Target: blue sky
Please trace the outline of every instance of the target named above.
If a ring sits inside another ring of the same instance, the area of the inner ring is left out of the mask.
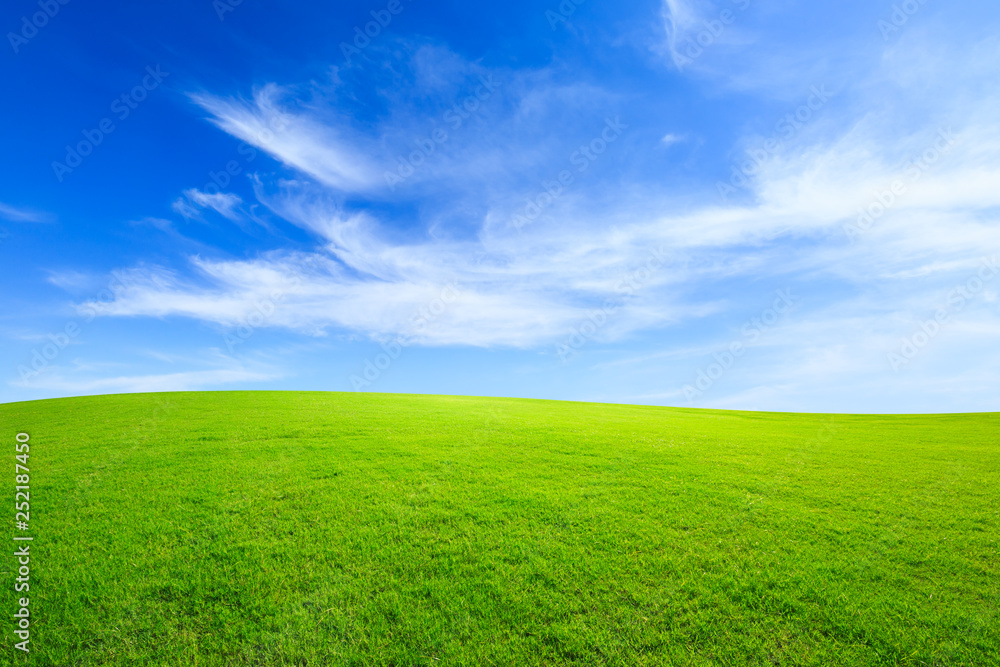
[[[512,2],[490,5],[412,0],[324,3],[178,1],[166,6],[16,0],[3,11],[3,113],[0,248],[4,286],[0,315],[0,402],[139,390],[292,389],[496,395],[736,409],[853,412],[979,411],[1000,409],[1000,242],[999,13],[991,2],[794,2],[790,0]]]

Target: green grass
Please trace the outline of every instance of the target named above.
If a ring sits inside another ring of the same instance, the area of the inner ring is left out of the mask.
[[[0,663],[42,665],[1000,665],[1000,415],[848,416],[724,412],[504,399],[321,393],[226,392],[91,397],[0,405],[12,525],[14,434],[30,432],[32,553],[31,580],[32,638],[30,660],[13,648],[13,548],[0,558],[3,573]]]

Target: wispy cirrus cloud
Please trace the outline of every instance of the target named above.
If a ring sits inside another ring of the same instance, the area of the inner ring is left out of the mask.
[[[714,3],[707,0],[663,0],[661,10],[665,34],[665,42],[662,49],[677,69],[683,71],[696,66],[704,70],[708,64],[701,59],[708,54],[706,61],[716,61],[732,52],[733,47],[748,48],[754,41],[740,25],[743,21],[743,14],[751,8],[753,0],[726,0]]]
[[[691,30],[698,26],[700,18],[705,8],[703,3],[697,3],[692,0],[663,0],[662,12],[666,33],[668,50],[675,64],[680,65],[688,61],[688,57],[683,55],[681,50]]]
[[[175,200],[172,206],[173,210],[187,218],[197,217],[202,209],[211,209],[231,221],[238,221],[242,219],[239,208],[243,202],[237,194],[223,192],[207,193],[193,188],[184,191],[184,196]]]
[[[135,369],[134,360],[130,363],[118,357],[115,361],[96,362],[73,359],[66,365],[51,365],[33,376],[11,383],[23,389],[67,395],[146,392],[194,391],[229,385],[236,385],[274,380],[284,376],[282,372],[259,360],[236,359],[214,348],[191,354],[174,355],[140,350],[140,358],[150,357],[168,366],[181,366],[187,369],[168,373],[126,373],[129,368]]]
[[[252,138],[245,128],[265,128],[275,118],[301,134],[285,148],[307,142],[311,149],[282,159],[319,183],[285,179],[270,187],[258,180],[257,197],[273,213],[314,234],[319,244],[313,253],[290,253],[277,250],[255,260],[214,261],[193,259],[194,274],[185,283],[174,279],[142,284],[122,294],[103,312],[116,315],[182,315],[228,324],[263,294],[294,278],[297,282],[284,311],[272,323],[309,332],[338,326],[378,336],[402,334],[413,309],[448,282],[457,282],[467,292],[462,304],[422,336],[426,343],[530,346],[549,342],[602,301],[616,295],[616,278],[648,257],[649,248],[666,247],[687,259],[662,269],[641,296],[630,298],[609,335],[625,335],[649,326],[662,326],[698,309],[684,305],[684,289],[719,268],[719,260],[741,252],[741,261],[725,270],[733,274],[786,271],[752,259],[795,251],[797,270],[824,271],[841,277],[870,275],[872,267],[921,265],[931,255],[968,253],[993,239],[996,221],[981,214],[1000,204],[995,184],[1000,168],[994,147],[1000,139],[994,126],[979,122],[993,98],[964,99],[962,108],[940,104],[937,110],[952,138],[948,153],[880,219],[871,245],[854,249],[842,230],[875,195],[897,178],[903,158],[922,155],[938,139],[934,129],[900,126],[894,103],[876,105],[858,119],[822,135],[805,133],[760,163],[750,185],[756,201],[739,205],[711,204],[678,212],[669,195],[638,187],[639,200],[626,198],[594,214],[570,197],[554,204],[549,222],[520,230],[488,223],[494,213],[483,211],[475,238],[391,241],[390,225],[371,212],[349,211],[336,198],[359,187],[335,127],[319,127],[317,118],[292,120],[275,106],[278,87],[268,87],[250,108],[237,101],[200,101],[226,118],[218,124],[241,140]],[[235,195],[210,195],[189,189],[185,200],[231,217],[240,201]],[[688,4],[671,3],[680,26],[691,22],[698,12]],[[832,237],[833,243],[804,251],[795,239]],[[944,219],[951,230],[943,243],[940,237]],[[498,210],[507,206],[501,195],[491,204]],[[884,84],[877,94],[895,100]]]
[[[334,101],[325,109],[311,92],[295,98],[296,87],[265,86],[249,101],[204,95],[194,98],[223,130],[272,154],[288,169],[275,176],[259,173],[253,179],[258,204],[312,236],[311,249],[276,248],[250,258],[191,257],[187,270],[138,269],[110,304],[83,304],[109,316],[186,317],[224,327],[234,326],[262,300],[281,294],[282,302],[265,324],[309,335],[345,331],[377,339],[401,336],[419,344],[543,348],[556,344],[608,299],[621,300],[612,320],[595,335],[600,343],[623,341],[716,314],[752,297],[747,286],[725,297],[708,297],[717,286],[784,280],[819,284],[818,304],[799,313],[794,335],[777,338],[784,355],[766,382],[785,391],[823,360],[827,369],[860,355],[877,363],[893,337],[908,330],[941,290],[975,267],[983,251],[997,247],[1000,199],[1000,132],[990,118],[998,97],[982,84],[981,60],[996,44],[954,45],[949,62],[970,64],[964,75],[934,67],[923,58],[921,35],[915,32],[887,48],[886,56],[857,73],[857,84],[841,92],[827,112],[758,160],[738,201],[720,201],[716,176],[705,180],[693,196],[645,179],[653,154],[689,135],[683,127],[664,137],[662,128],[627,146],[632,171],[615,161],[619,176],[581,183],[553,197],[537,223],[515,229],[510,214],[565,169],[577,169],[571,156],[595,137],[590,118],[565,113],[566,130],[574,136],[561,145],[548,136],[554,109],[580,107],[569,102],[613,99],[613,94],[554,83],[551,73],[509,73],[505,101],[474,134],[439,147],[439,164],[392,195],[418,212],[401,223],[380,206],[390,196],[380,173],[408,140],[428,133],[411,107],[386,113],[365,130],[351,129]],[[844,230],[921,159],[925,164],[859,239]],[[412,318],[452,283],[462,296],[424,329],[414,331]],[[705,6],[667,2],[674,30],[693,30],[703,19]],[[623,289],[622,277],[646,265],[654,248],[666,258],[638,291]],[[234,214],[242,200],[207,199],[185,192],[185,204]],[[940,94],[914,105],[912,86],[933,76]],[[973,337],[989,329],[989,310],[982,310],[979,330],[955,328]],[[772,394],[762,390],[738,395],[765,403]],[[754,148],[757,136],[741,138],[740,151]],[[427,85],[440,90],[442,80],[430,78]]]
[[[227,98],[201,93],[192,95],[193,101],[211,114],[211,121],[225,132],[266,152],[287,166],[302,171],[328,186],[349,191],[365,191],[379,183],[381,175],[368,160],[370,144],[349,130],[346,122],[337,122],[336,114],[322,123],[307,110],[296,110],[290,106],[284,106],[283,102],[294,99],[289,91],[275,84],[269,84],[254,91],[251,100]]]
[[[37,223],[52,222],[55,218],[51,214],[31,208],[14,206],[0,202],[0,218],[13,222],[20,222]]]
[[[53,368],[52,372],[41,375],[36,379],[23,382],[14,382],[15,386],[28,389],[43,390],[70,395],[86,395],[93,394],[194,391],[226,385],[266,381],[276,379],[281,375],[238,369],[218,369],[147,375],[106,377],[91,379],[80,379],[78,374],[66,375]]]

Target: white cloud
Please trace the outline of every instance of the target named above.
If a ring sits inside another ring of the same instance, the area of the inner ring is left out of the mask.
[[[708,69],[706,61],[712,61],[731,53],[733,47],[748,48],[750,40],[738,24],[744,21],[744,14],[751,6],[751,0],[735,0],[728,2],[713,3],[707,0],[663,0],[661,13],[666,34],[665,51],[675,66],[682,71],[697,65],[700,70]]]
[[[701,13],[695,3],[690,0],[663,0],[663,15],[671,52],[677,55],[677,49],[681,41],[691,29],[695,27],[698,23]]]
[[[141,219],[130,221],[129,224],[135,226],[149,226],[163,232],[174,232],[173,224],[170,220],[154,217],[145,217]],[[185,213],[175,207],[174,210],[183,215]],[[184,216],[188,218],[192,216]]]
[[[238,210],[243,201],[239,196],[232,193],[207,193],[194,188],[183,191],[184,197],[177,199],[171,207],[178,213],[187,218],[197,217],[199,209],[212,209],[227,219],[233,221],[239,221],[243,218]]]
[[[383,238],[379,223],[367,215],[344,216],[342,211],[294,196],[264,196],[261,200],[288,219],[317,234],[322,247],[313,253],[274,252],[255,260],[213,261],[194,258],[199,280],[186,284],[165,273],[154,281],[140,277],[103,310],[108,315],[182,315],[228,325],[238,322],[261,300],[281,293],[282,302],[269,324],[313,333],[337,326],[375,336],[412,335],[419,343],[530,346],[550,343],[562,337],[606,299],[622,297],[619,278],[650,260],[650,248],[666,247],[671,258],[685,257],[683,265],[669,261],[653,273],[636,296],[630,296],[602,336],[615,338],[691,316],[694,311],[679,301],[679,293],[703,276],[775,274],[791,270],[821,271],[854,282],[906,279],[906,270],[951,275],[968,268],[968,256],[997,238],[995,222],[978,218],[977,209],[1000,205],[1000,194],[975,184],[985,181],[980,168],[967,168],[961,156],[922,177],[921,188],[884,215],[859,243],[851,246],[841,227],[854,221],[856,209],[871,199],[872,186],[887,182],[892,173],[873,167],[866,150],[836,146],[803,159],[795,169],[783,164],[763,171],[759,181],[760,205],[706,208],[679,215],[623,220],[602,228],[597,220],[527,228],[518,233],[495,231],[470,241],[394,244]],[[418,336],[407,328],[415,313],[438,298],[443,287],[454,281],[463,295]],[[831,236],[834,242],[807,252],[787,264],[768,264],[768,255],[781,256],[781,239],[820,234]],[[739,260],[719,263],[718,258],[741,247]],[[942,219],[951,230],[946,240],[940,239]]]
[[[215,354],[212,360],[214,368],[159,374],[106,376],[107,371],[118,364],[99,364],[74,362],[73,367],[68,369],[50,366],[33,378],[12,382],[12,385],[23,389],[40,390],[74,395],[170,391],[197,391],[226,385],[273,380],[280,378],[281,374],[265,368],[251,369],[232,359]],[[94,373],[104,373],[105,377],[94,377]]]
[[[94,379],[81,379],[72,375],[68,376],[57,369],[51,369],[30,380],[13,382],[12,385],[25,389],[40,390],[77,395],[117,393],[165,392],[205,390],[225,385],[273,380],[281,376],[276,374],[250,370],[236,367],[225,369],[216,369],[149,375],[106,377]]]
[[[95,286],[99,284],[99,278],[89,273],[68,269],[69,270],[49,271],[48,282],[70,293],[78,293],[94,289]]]
[[[700,206],[641,184],[615,183],[599,193],[583,187],[554,203],[537,223],[517,230],[505,222],[524,194],[507,180],[481,180],[495,162],[511,172],[540,157],[533,134],[518,142],[509,128],[547,117],[545,109],[552,83],[542,75],[518,77],[519,104],[491,130],[476,136],[471,149],[451,155],[451,173],[470,173],[462,196],[475,197],[483,207],[469,218],[469,235],[437,236],[384,223],[376,212],[345,207],[343,194],[375,187],[378,159],[365,149],[377,140],[351,132],[339,117],[294,103],[289,89],[266,85],[248,102],[201,95],[195,98],[224,130],[269,152],[303,176],[269,183],[257,177],[255,197],[275,214],[316,235],[316,247],[310,252],[271,251],[253,259],[216,260],[192,258],[193,275],[183,278],[162,270],[138,270],[111,305],[88,304],[108,315],[185,316],[228,327],[241,321],[263,300],[281,298],[266,324],[317,335],[336,327],[375,337],[406,336],[420,343],[530,347],[557,343],[607,299],[622,298],[621,277],[648,262],[652,249],[666,248],[666,259],[596,335],[599,340],[615,340],[709,313],[704,296],[692,296],[701,283],[743,277],[764,278],[793,273],[835,282],[843,291],[885,299],[870,317],[884,317],[901,302],[919,298],[929,286],[947,284],[996,241],[1000,198],[1000,132],[991,120],[997,96],[947,71],[935,73],[943,90],[926,109],[913,109],[906,86],[920,77],[904,75],[906,68],[921,67],[922,60],[900,57],[900,50],[920,51],[920,44],[901,41],[875,74],[869,73],[837,110],[839,122],[817,120],[765,155],[750,178],[744,203],[724,203],[710,185]],[[906,160],[923,156],[949,127],[956,139],[913,180],[853,245],[843,229],[907,171]],[[696,28],[706,7],[671,0],[664,6],[675,32]],[[181,201],[234,216],[241,201],[189,190]],[[417,332],[412,321],[453,283],[462,295]],[[435,211],[419,221],[429,229],[445,228],[444,214]],[[982,57],[982,46],[952,58]],[[378,139],[401,132],[379,126]],[[669,133],[660,145],[683,138]],[[845,315],[836,326],[851,326]]]
[[[349,191],[366,190],[381,182],[381,174],[374,169],[367,157],[371,148],[352,134],[342,122],[323,123],[305,111],[298,111],[280,106],[288,92],[272,83],[254,92],[252,101],[228,99],[202,94],[192,95],[193,100],[212,115],[212,122],[231,135],[263,150],[290,167],[297,169],[332,187]]]
[[[687,138],[683,135],[679,135],[671,133],[668,133],[661,138],[661,143],[665,146],[669,146],[678,143],[682,142]]]
[[[47,213],[28,208],[13,206],[0,202],[0,217],[12,222],[52,222],[53,216]]]

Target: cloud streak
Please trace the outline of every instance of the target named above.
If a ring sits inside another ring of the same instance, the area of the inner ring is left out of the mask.
[[[243,218],[239,211],[242,200],[238,195],[223,192],[211,193],[203,192],[197,189],[189,189],[184,191],[184,196],[176,200],[172,206],[173,210],[186,218],[197,217],[200,209],[211,209],[230,221],[239,221]]]
[[[16,382],[15,386],[31,389],[39,389],[71,395],[91,395],[96,394],[195,391],[224,385],[268,381],[280,377],[280,375],[251,371],[239,368],[233,368],[131,376],[121,376],[82,380],[74,376],[67,376],[54,370],[28,382]]]
[[[28,208],[19,207],[13,206],[0,202],[0,218],[13,222],[21,222],[36,223],[51,222],[53,219],[53,215],[47,213]]]
[[[306,112],[282,106],[282,102],[290,93],[275,84],[268,84],[254,92],[251,100],[228,99],[206,94],[192,94],[193,101],[210,113],[212,122],[225,132],[266,152],[284,164],[307,174],[328,186],[347,191],[367,191],[380,182],[380,175],[366,157],[371,147],[353,137],[345,123],[321,122]]]
[[[998,96],[950,72],[930,71],[943,91],[924,108],[913,108],[909,86],[922,67],[919,40],[904,37],[828,111],[834,120],[818,120],[760,158],[747,178],[746,198],[739,202],[719,202],[714,179],[691,197],[632,176],[631,171],[593,186],[589,182],[552,204],[538,223],[517,230],[505,222],[539,184],[519,179],[519,167],[535,160],[562,165],[566,158],[543,137],[550,118],[538,109],[558,94],[546,73],[518,74],[497,122],[465,140],[451,143],[438,171],[441,181],[413,179],[412,190],[393,195],[417,212],[401,222],[380,206],[388,197],[381,175],[400,138],[417,125],[413,118],[393,111],[364,131],[353,129],[335,102],[324,106],[299,88],[268,83],[247,100],[203,94],[192,96],[220,129],[269,153],[288,169],[278,177],[255,176],[255,198],[275,216],[311,234],[309,250],[275,248],[252,258],[189,258],[189,272],[139,268],[110,304],[83,303],[107,316],[186,317],[225,327],[235,326],[260,301],[281,293],[283,301],[266,325],[315,336],[341,330],[379,340],[401,337],[418,344],[551,349],[608,299],[622,300],[613,320],[598,333],[599,342],[620,341],[708,316],[733,304],[704,296],[709,286],[780,278],[823,284],[845,311],[814,321],[845,328],[891,316],[905,303],[917,310],[929,292],[959,276],[985,249],[997,246],[1000,169],[1000,132],[991,118]],[[843,230],[932,149],[938,152],[858,241]],[[663,5],[673,49],[703,23],[710,6],[669,0]],[[181,209],[212,209],[230,220],[239,215],[240,197],[186,190]],[[450,284],[460,285],[463,298],[420,332],[412,329],[413,316]],[[665,248],[666,261],[638,294],[622,291],[621,278],[646,262],[651,248]],[[681,127],[676,134],[653,133],[645,144],[628,144],[634,161],[647,165],[650,155],[689,136]],[[573,119],[570,129],[588,137],[590,119]],[[844,358],[832,342],[822,353],[833,365]],[[958,64],[989,46],[954,52]],[[936,145],[942,135],[950,137],[947,152]],[[804,346],[789,338],[788,347],[802,353]]]

